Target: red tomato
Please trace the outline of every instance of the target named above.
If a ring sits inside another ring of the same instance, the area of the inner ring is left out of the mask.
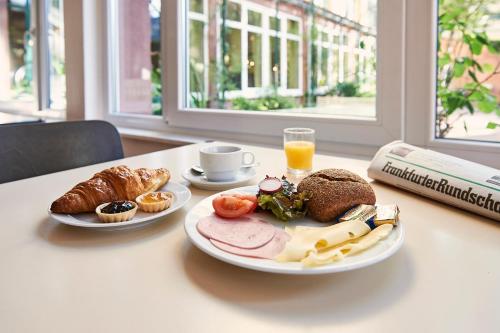
[[[232,196],[242,199],[252,201],[254,204],[252,208],[249,213],[253,212],[257,207],[258,203],[258,200],[256,195],[246,194],[233,194]]]
[[[221,217],[226,218],[236,218],[244,215],[252,211],[254,208],[255,203],[253,201],[236,197],[236,196],[223,195],[216,198],[212,201],[212,204],[216,214]]]

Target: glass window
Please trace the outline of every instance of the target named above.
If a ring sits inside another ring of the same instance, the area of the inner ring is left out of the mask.
[[[117,26],[114,31],[117,37],[115,43],[118,54],[118,64],[116,71],[118,85],[116,107],[118,112],[154,115],[162,115],[162,92],[160,46],[160,24],[161,0],[138,1],[134,0],[121,0],[115,2],[117,13]]]
[[[321,39],[323,42],[328,42],[329,40],[329,38],[328,33],[324,32],[322,32],[321,35],[322,36]]]
[[[190,66],[189,70],[190,74],[190,91],[193,98],[193,104],[199,107],[201,106],[197,102],[202,96],[193,96],[193,93],[204,95],[205,89],[205,80],[204,78],[205,74],[204,51],[204,23],[196,20],[190,20],[190,44],[189,48],[190,56]]]
[[[269,25],[270,29],[276,31],[280,31],[281,29],[281,22],[279,18],[275,17],[269,17]]]
[[[254,33],[248,33],[248,59],[247,63],[248,69],[248,87],[262,87],[262,38],[260,34]]]
[[[183,99],[188,107],[198,107],[203,104],[203,108],[272,111],[335,114],[361,116],[375,116],[375,83],[367,85],[361,78],[356,82],[354,60],[343,59],[344,52],[354,52],[343,46],[333,48],[331,34],[337,31],[336,40],[338,46],[339,32],[357,29],[344,25],[326,12],[327,8],[317,9],[314,14],[319,18],[310,25],[306,24],[310,19],[310,13],[305,12],[301,15],[302,6],[296,2],[287,2],[286,6],[277,6],[278,0],[260,0],[255,2],[268,8],[262,11],[256,7],[244,8],[255,1],[251,0],[236,2],[228,0],[210,1],[205,13],[204,25],[190,23],[185,27],[189,34],[189,67],[185,69],[190,72],[184,89],[188,91]],[[358,29],[372,39],[375,46],[376,36],[375,26],[363,26],[364,18],[360,18]],[[371,7],[360,1],[361,15],[377,15]],[[345,105],[343,98],[347,99],[357,97],[352,102],[353,108],[330,106],[334,103]],[[308,41],[313,31],[318,32],[313,48]],[[339,79],[351,81],[351,86],[345,87],[341,85],[337,88]],[[373,63],[375,64],[374,47],[365,49],[368,59],[373,50]],[[204,80],[194,78],[195,64]],[[188,15],[189,20],[203,20],[199,15]],[[246,10],[247,18],[241,21],[240,10]],[[200,84],[202,92],[193,83],[203,81],[206,85]],[[202,97],[203,101],[194,103],[193,99]],[[363,91],[355,87],[355,83],[363,88]]]
[[[287,42],[287,89],[299,89],[299,41],[289,40]]]
[[[280,43],[281,43],[281,39],[277,37],[270,37],[270,64],[271,62],[270,69],[270,83],[273,88],[276,88],[280,86],[280,67],[281,51],[280,53],[281,48]]]
[[[352,77],[349,66],[349,60],[350,54],[346,52],[344,52],[343,61],[343,72],[344,82],[348,82],[352,81],[353,78]]]
[[[226,37],[226,41],[228,45],[228,51],[224,55],[223,59],[227,74],[227,78],[222,79],[226,82],[225,86],[225,90],[241,90],[242,86],[241,85],[242,66],[241,65],[241,31],[237,29],[231,28],[227,28]]]
[[[48,24],[48,37],[50,72],[49,76],[50,82],[50,90],[49,107],[52,109],[66,109],[66,87],[65,64],[65,43],[64,39],[63,10],[63,0],[51,0],[48,10],[47,22]]]
[[[318,86],[321,87],[326,86],[327,84],[328,70],[328,48],[324,47],[320,47],[319,57],[320,57],[319,61]]]
[[[256,12],[251,10],[249,10],[248,13],[248,23],[249,25],[258,26],[260,27],[262,24],[262,14]]]
[[[190,0],[190,4],[189,9],[191,12],[194,12],[203,14],[204,12],[203,4],[204,0]]]
[[[334,35],[333,38],[333,42],[335,45],[339,45],[340,43],[340,36],[336,35]]]
[[[227,19],[234,21],[241,21],[241,5],[237,3],[229,1],[227,4]],[[228,0],[223,1],[224,2]]]
[[[27,0],[23,1],[0,1],[0,101],[15,101],[34,102],[34,74],[33,70],[34,54],[34,38],[30,32],[33,27],[33,23],[35,18],[35,12],[32,10],[31,1]]]
[[[294,20],[290,20],[290,18],[287,22],[287,33],[292,34],[299,34],[299,22]]]
[[[339,79],[339,49],[334,49],[333,52],[332,71],[331,73],[332,77],[333,84],[336,85]]]
[[[500,142],[500,7],[497,1],[484,1],[480,2],[441,0],[439,1],[437,81],[437,100],[435,134],[437,138],[448,138]]]

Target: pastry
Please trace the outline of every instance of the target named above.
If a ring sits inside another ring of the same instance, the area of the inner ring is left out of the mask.
[[[130,201],[113,201],[115,202],[105,203],[98,206],[95,211],[100,221],[106,223],[111,223],[122,222],[130,220],[134,217],[137,210],[137,203]]]
[[[119,166],[106,169],[96,174],[89,180],[79,183],[68,192],[53,202],[50,209],[54,213],[73,214],[90,212],[94,212],[96,207],[104,203],[121,200],[133,200],[141,194],[154,191],[166,184],[170,178],[170,174],[168,170],[163,168],[157,169],[150,169],[142,168],[133,170],[125,166]]]
[[[173,194],[170,192],[152,192],[146,193],[141,195],[136,198],[136,201],[142,211],[151,213],[163,211],[171,206],[173,199]]]
[[[314,173],[308,176],[301,181],[298,186],[298,191],[301,192],[305,191],[309,192],[311,196],[308,202],[308,214],[313,218],[321,222],[329,222],[352,207],[361,204],[374,205],[376,201],[375,193],[369,184],[359,176],[347,170],[341,169],[326,169]]]

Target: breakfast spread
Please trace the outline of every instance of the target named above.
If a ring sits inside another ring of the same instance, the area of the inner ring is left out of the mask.
[[[127,201],[113,201],[115,202],[105,203],[98,206],[95,211],[100,221],[106,223],[111,223],[127,221],[133,218],[137,210],[137,205],[135,202]]]
[[[139,196],[135,200],[139,206],[142,211],[152,213],[162,211],[170,207],[172,203],[173,193],[169,192],[149,192],[151,193],[146,193]]]
[[[296,187],[284,177],[280,178],[266,176],[259,184],[256,195],[239,193],[223,194],[214,198],[212,203],[215,213],[200,219],[196,227],[200,234],[209,239],[210,243],[222,251],[241,256],[275,260],[279,262],[299,262],[305,267],[314,267],[335,262],[359,253],[373,246],[388,236],[397,225],[399,210],[396,205],[375,205],[375,195],[370,185],[359,176],[346,170],[336,169],[327,169],[316,172],[305,178]],[[324,227],[315,227],[299,225],[287,226],[283,229],[275,226],[257,217],[254,212],[269,213],[278,221],[287,222],[297,220],[307,216],[319,222],[332,224]]]

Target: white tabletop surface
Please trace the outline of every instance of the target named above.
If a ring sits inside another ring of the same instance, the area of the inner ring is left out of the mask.
[[[406,229],[406,240],[401,250],[391,258],[377,265],[355,271],[323,276],[285,276],[247,270],[229,265],[207,256],[189,243],[183,229],[184,217],[187,211],[203,198],[213,193],[192,188],[193,197],[187,206],[160,222],[140,229],[116,232],[89,230],[57,224],[47,217],[47,208],[51,202],[78,182],[90,178],[92,174],[112,165],[125,164],[132,167],[166,167],[171,170],[174,181],[181,181],[181,172],[198,160],[199,144],[173,149],[0,185],[1,211],[0,252],[0,332],[342,332],[500,332],[500,227],[499,223],[378,183],[372,183],[379,203],[398,203]],[[244,147],[254,153],[260,164],[256,181],[265,175],[281,175],[285,169],[285,158],[282,151],[255,147]],[[366,177],[367,161],[317,155],[315,159],[315,169],[332,167],[349,169]]]

